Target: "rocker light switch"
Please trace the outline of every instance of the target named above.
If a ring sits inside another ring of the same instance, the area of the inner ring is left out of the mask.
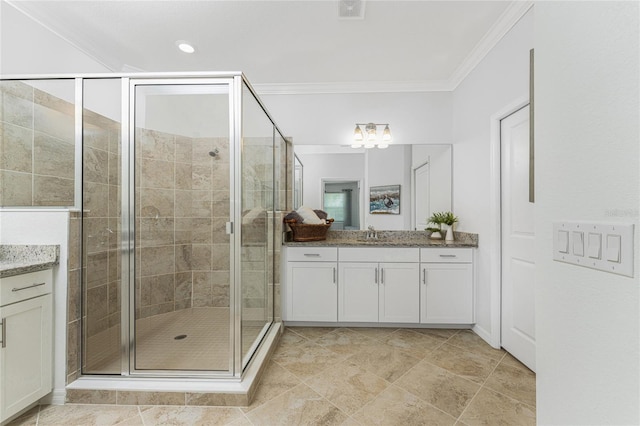
[[[590,258],[597,259],[601,259],[601,245],[602,235],[598,233],[588,233],[588,247],[587,251]]]
[[[621,237],[620,235],[607,235],[607,261],[619,263],[620,261]]]
[[[562,253],[568,253],[569,247],[569,233],[568,231],[564,231],[560,230],[562,231],[558,231],[557,239],[558,247],[558,251]]]
[[[583,232],[575,231],[574,231],[572,236],[573,244],[573,254],[577,256],[584,256],[584,240],[583,236],[584,236]]]

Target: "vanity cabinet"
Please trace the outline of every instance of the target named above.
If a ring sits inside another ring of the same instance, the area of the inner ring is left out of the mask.
[[[285,251],[286,279],[283,294],[283,317],[284,321],[303,322],[426,324],[470,325],[474,323],[474,301],[473,248],[438,247],[420,248],[386,247],[287,247]]]
[[[283,320],[291,321],[337,322],[337,248],[320,247],[316,248],[296,247],[286,249],[286,288],[284,294],[284,301]]]
[[[0,279],[0,317],[1,325],[0,364],[0,421],[4,421],[52,391],[52,298],[51,294],[53,277],[52,269],[35,272]]]
[[[339,248],[338,321],[355,322],[419,323],[419,307],[416,302],[419,297],[418,277],[419,273],[419,250],[398,248],[394,249],[378,248]]]
[[[472,249],[462,248],[439,249],[431,248],[422,248],[421,253],[421,282],[420,311],[420,322],[426,324],[471,324],[475,322],[474,317],[473,254]]]

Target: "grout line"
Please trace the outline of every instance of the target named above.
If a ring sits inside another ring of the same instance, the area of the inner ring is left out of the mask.
[[[472,404],[475,399],[482,389],[484,389],[486,383],[488,379],[495,371],[502,360],[506,356],[506,352],[505,352],[502,357],[496,364],[489,374],[487,376],[482,382],[480,386],[474,395],[469,401],[469,402],[460,414],[458,418],[457,417],[457,421],[462,421],[461,419],[467,410]]]

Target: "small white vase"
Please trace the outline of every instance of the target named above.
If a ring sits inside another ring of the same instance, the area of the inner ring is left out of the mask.
[[[454,241],[454,230],[453,232],[454,225],[452,225],[448,227],[446,232],[445,241]]]

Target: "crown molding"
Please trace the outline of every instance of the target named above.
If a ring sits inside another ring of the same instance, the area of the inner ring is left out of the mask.
[[[512,2],[495,23],[476,45],[466,58],[454,72],[449,79],[450,90],[455,90],[458,86],[511,29],[534,5],[534,1],[526,0],[517,0]]]
[[[384,81],[362,82],[342,82],[320,83],[307,83],[277,84],[253,84],[254,89],[260,94],[265,95],[284,95],[307,94],[330,94],[353,93],[387,93],[410,92],[420,92],[451,91],[449,80],[423,80],[421,81]]]

